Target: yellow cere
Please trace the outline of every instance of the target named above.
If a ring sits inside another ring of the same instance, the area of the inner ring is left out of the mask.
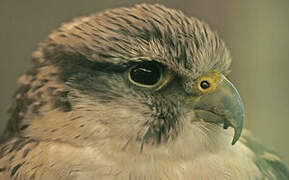
[[[201,76],[198,80],[197,78],[196,85],[199,92],[200,90],[201,94],[206,94],[211,92],[215,90],[218,85],[221,78],[221,77],[220,73],[214,70],[214,71],[211,72],[203,76]],[[207,89],[203,89],[201,86],[201,82],[203,81],[207,81],[209,83],[209,87]]]

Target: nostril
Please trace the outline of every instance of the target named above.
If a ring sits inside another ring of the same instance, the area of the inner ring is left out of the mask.
[[[208,89],[210,87],[210,83],[208,81],[204,80],[200,83],[200,87],[203,89]]]

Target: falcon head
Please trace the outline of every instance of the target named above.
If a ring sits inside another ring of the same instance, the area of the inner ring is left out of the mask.
[[[97,146],[109,151],[149,152],[158,149],[164,153],[178,149],[187,149],[194,152],[212,151],[237,142],[242,130],[244,115],[244,109],[239,94],[233,85],[226,77],[230,69],[231,57],[222,39],[203,22],[195,18],[186,16],[181,12],[158,5],[141,4],[130,8],[118,8],[76,19],[53,32],[49,36],[39,47],[33,56],[34,66],[20,80],[21,88],[16,92],[15,102],[10,111],[12,115],[8,125],[6,134],[14,134],[39,140],[58,141],[81,146]]]

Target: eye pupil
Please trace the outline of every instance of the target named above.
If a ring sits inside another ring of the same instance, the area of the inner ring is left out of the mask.
[[[200,87],[203,89],[208,89],[210,87],[210,83],[208,81],[204,80],[200,83]]]
[[[145,85],[153,85],[159,81],[161,75],[160,68],[158,64],[154,62],[145,62],[138,65],[137,65],[131,69],[130,74],[131,79],[136,82]]]

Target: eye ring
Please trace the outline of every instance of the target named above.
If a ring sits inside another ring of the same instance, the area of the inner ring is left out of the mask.
[[[128,78],[129,82],[136,86],[140,87],[145,88],[156,90],[156,91],[161,89],[162,88],[170,82],[172,78],[172,75],[168,69],[159,63],[155,61],[145,61],[132,66],[128,71]]]

